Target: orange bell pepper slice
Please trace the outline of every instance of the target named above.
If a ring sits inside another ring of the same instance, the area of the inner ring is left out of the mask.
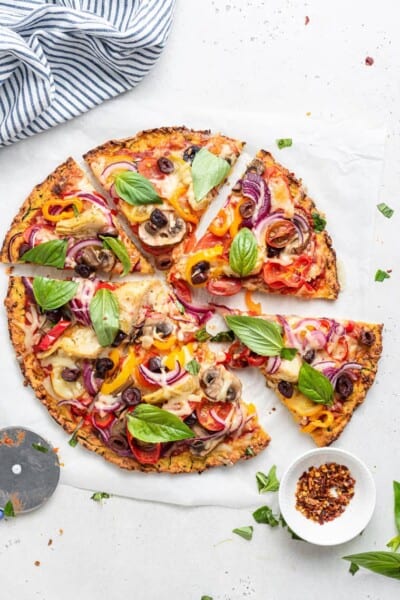
[[[252,297],[252,292],[248,289],[245,293],[245,302],[247,307],[250,312],[257,316],[262,314],[261,313],[261,303],[255,303]]]
[[[66,200],[50,200],[44,203],[42,207],[42,213],[44,218],[48,221],[53,222],[57,222],[66,219],[74,217],[76,214],[76,212],[81,213],[83,209],[83,205],[82,201],[78,198],[73,198]],[[70,207],[57,214],[51,214],[50,210],[54,207],[59,207],[63,208]]]

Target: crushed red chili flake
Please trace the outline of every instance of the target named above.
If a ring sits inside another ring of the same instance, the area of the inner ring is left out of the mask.
[[[368,66],[372,66],[374,63],[374,59],[372,57],[368,56],[365,59],[365,64]]]
[[[307,518],[322,524],[333,520],[342,514],[354,495],[355,480],[346,466],[335,463],[327,463],[317,467],[312,466],[302,474],[298,481],[296,491],[296,508]]]

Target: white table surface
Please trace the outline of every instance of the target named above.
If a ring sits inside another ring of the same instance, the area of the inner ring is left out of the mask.
[[[120,129],[128,99],[133,112],[137,102],[159,109],[161,123],[163,107],[183,108],[252,110],[291,115],[300,119],[320,118],[329,121],[364,121],[366,126],[385,123],[388,131],[384,179],[380,199],[398,210],[390,222],[377,213],[375,240],[373,250],[373,268],[394,268],[391,279],[376,285],[370,299],[371,319],[386,321],[385,348],[376,384],[382,391],[374,405],[368,406],[369,424],[363,444],[376,449],[376,461],[372,466],[378,490],[377,506],[372,522],[361,537],[341,547],[322,549],[291,540],[284,530],[257,525],[251,543],[231,534],[232,528],[252,524],[251,509],[185,508],[113,497],[100,505],[90,500],[89,492],[61,485],[46,506],[35,513],[0,523],[0,595],[15,600],[119,599],[129,595],[138,600],[168,599],[197,600],[207,594],[215,600],[261,599],[270,600],[345,600],[349,599],[391,600],[399,596],[399,583],[361,570],[352,578],[341,555],[382,548],[395,533],[392,504],[392,479],[400,480],[398,361],[398,307],[400,246],[398,242],[399,121],[400,39],[398,35],[399,4],[397,0],[361,0],[328,2],[289,0],[177,0],[174,28],[168,45],[157,66],[136,90],[52,131],[19,143],[25,152],[46,155],[46,148],[58,148],[60,162],[68,153],[68,136],[79,127],[84,138],[87,123],[113,118]],[[0,175],[11,169],[16,146],[0,151]],[[372,67],[364,64],[367,54],[375,59]],[[25,175],[34,184],[34,172]],[[2,333],[2,349],[7,346]],[[306,15],[311,21],[305,26]]]

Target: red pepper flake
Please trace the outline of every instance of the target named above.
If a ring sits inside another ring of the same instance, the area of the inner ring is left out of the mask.
[[[327,463],[317,467],[311,466],[308,470],[302,474],[298,481],[296,491],[296,509],[302,513],[306,518],[317,522],[321,525],[335,519],[342,514],[354,495],[355,480],[346,466],[335,463]]]
[[[38,567],[41,565],[40,561],[38,560],[37,559],[34,563],[35,566]]]
[[[305,18],[305,25],[306,27],[309,23],[310,21],[310,19],[307,15]]]
[[[372,57],[368,56],[365,59],[365,64],[368,66],[372,66],[374,63],[374,59]]]
[[[53,540],[51,538],[48,540],[48,544],[46,545],[51,546],[53,542]]]

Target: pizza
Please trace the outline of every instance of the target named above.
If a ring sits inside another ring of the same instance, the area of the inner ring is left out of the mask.
[[[175,473],[201,471],[211,466],[230,465],[257,454],[268,445],[269,437],[260,426],[254,405],[244,404],[241,396],[242,386],[237,376],[216,361],[216,357],[207,344],[201,344],[196,339],[199,323],[195,316],[182,312],[182,306],[160,280],[150,279],[120,283],[106,283],[96,279],[59,281],[41,277],[31,278],[11,277],[6,303],[11,338],[26,379],[54,419],[81,444],[121,467],[126,469]],[[154,427],[153,418],[178,432],[178,437],[170,437],[163,431],[154,437],[154,430],[143,439],[143,428]],[[113,323],[113,309],[118,319]]]
[[[243,288],[268,293],[291,295],[307,298],[318,298],[335,299],[339,292],[335,252],[332,247],[331,239],[325,228],[326,222],[324,214],[319,211],[304,189],[300,180],[277,162],[269,152],[260,150],[248,166],[246,172],[234,186],[226,204],[208,226],[206,233],[197,241],[192,239],[176,253],[175,262],[169,274],[169,281],[173,283],[180,279],[193,287],[205,287],[209,293],[224,296],[234,295]]]
[[[238,336],[227,351],[223,364],[230,368],[257,367],[265,377],[267,386],[272,389],[291,413],[303,433],[309,434],[318,446],[327,446],[337,439],[351,418],[355,410],[364,400],[368,390],[374,381],[382,348],[382,325],[355,321],[324,318],[304,318],[296,316],[270,315],[259,317],[236,315],[225,317]]]
[[[173,262],[172,254],[195,231],[201,217],[226,179],[243,148],[243,142],[207,131],[196,131],[181,127],[170,127],[145,131],[125,140],[110,141],[86,153],[84,157],[99,182],[111,196],[117,208],[127,220],[133,232],[146,252],[153,256],[157,269],[168,270]]]
[[[58,167],[42,183],[36,186],[24,203],[6,235],[0,255],[0,262],[13,263],[23,262],[72,270],[83,279],[98,273],[118,275],[136,272],[148,274],[154,270],[127,235],[102,195],[97,192],[74,159],[70,158]]]

